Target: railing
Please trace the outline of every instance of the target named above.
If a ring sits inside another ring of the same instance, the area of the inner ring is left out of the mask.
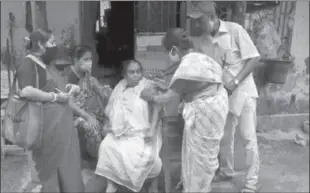
[[[161,33],[166,32],[167,28],[180,27],[186,27],[186,1],[136,1],[135,4],[135,26],[137,34],[142,34],[147,35]]]

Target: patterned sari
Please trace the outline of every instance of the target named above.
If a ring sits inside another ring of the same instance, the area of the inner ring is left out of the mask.
[[[161,124],[159,121],[155,130],[151,131],[149,104],[147,102],[140,98],[140,94],[143,89],[148,86],[150,82],[143,78],[138,85],[134,87],[126,87],[127,83],[125,79],[117,85],[113,91],[108,104],[105,110],[110,122],[109,127],[111,133],[107,134],[100,146],[99,153],[99,157],[95,173],[106,178],[135,192],[139,192],[146,179],[158,176],[161,170],[162,163],[159,154],[162,145],[161,134]],[[148,141],[145,139],[149,136],[151,136]]]
[[[98,152],[99,146],[105,135],[104,131],[105,121],[106,123],[106,118],[104,114],[104,109],[108,101],[111,90],[109,86],[104,86],[100,85],[100,92],[106,97],[103,101],[99,94],[94,87],[95,78],[90,76],[88,77],[81,77],[79,83],[81,89],[79,93],[73,98],[76,105],[87,112],[89,114],[97,119],[100,125],[99,127],[95,127],[90,125],[83,117],[75,116],[74,122],[76,127],[79,131],[80,136],[80,140],[85,140],[85,144],[81,143],[87,147],[85,147],[87,152],[91,157],[96,158],[98,157]],[[84,136],[81,136],[81,133],[84,134]]]
[[[206,55],[198,53],[190,53],[184,56],[170,83],[170,87],[173,87],[178,79],[212,83],[216,83],[219,85],[215,94],[203,93],[209,91],[201,91],[200,96],[189,102],[184,102],[183,117],[185,121],[185,126],[183,134],[182,151],[182,166],[183,192],[210,192],[212,179],[219,165],[217,157],[219,152],[220,142],[223,135],[226,118],[228,111],[228,97],[226,91],[221,83],[222,71],[220,65]]]

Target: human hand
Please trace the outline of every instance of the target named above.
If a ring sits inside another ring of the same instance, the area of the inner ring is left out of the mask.
[[[58,93],[56,98],[56,102],[63,103],[69,102],[68,101],[70,97],[71,96],[67,93]]]
[[[112,93],[113,89],[108,85],[106,85],[102,86],[102,87],[104,91],[104,95],[108,97],[110,97]]]
[[[154,133],[150,130],[148,130],[145,134],[144,139],[145,143],[150,143],[153,139],[153,135]]]
[[[164,74],[163,70],[157,70],[159,71],[154,71],[156,72],[152,75],[155,77],[160,78],[164,78],[165,75]]]
[[[154,89],[150,88],[147,88],[143,89],[143,90],[140,95],[141,98],[146,101],[152,101],[152,97],[155,95],[156,95],[156,93]]]
[[[66,85],[66,89],[68,93],[68,94],[72,95],[72,96],[78,93],[79,91],[80,93],[80,87],[78,85],[72,84],[68,84]]]
[[[228,93],[228,95],[231,95],[237,87],[237,86],[233,80],[231,81],[227,84],[224,85],[224,86]]]
[[[99,128],[100,126],[99,121],[94,117],[90,115],[87,117],[87,121],[90,127]]]

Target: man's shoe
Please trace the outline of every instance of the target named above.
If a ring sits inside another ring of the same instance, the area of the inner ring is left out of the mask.
[[[228,176],[222,172],[217,172],[212,181],[213,182],[217,183],[216,182],[228,181],[232,179],[233,177],[232,176]]]

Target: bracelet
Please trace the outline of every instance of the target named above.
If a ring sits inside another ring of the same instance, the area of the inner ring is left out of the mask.
[[[52,92],[51,93],[53,96],[53,100],[52,101],[53,103],[57,101],[57,97],[58,98],[56,93]]]

